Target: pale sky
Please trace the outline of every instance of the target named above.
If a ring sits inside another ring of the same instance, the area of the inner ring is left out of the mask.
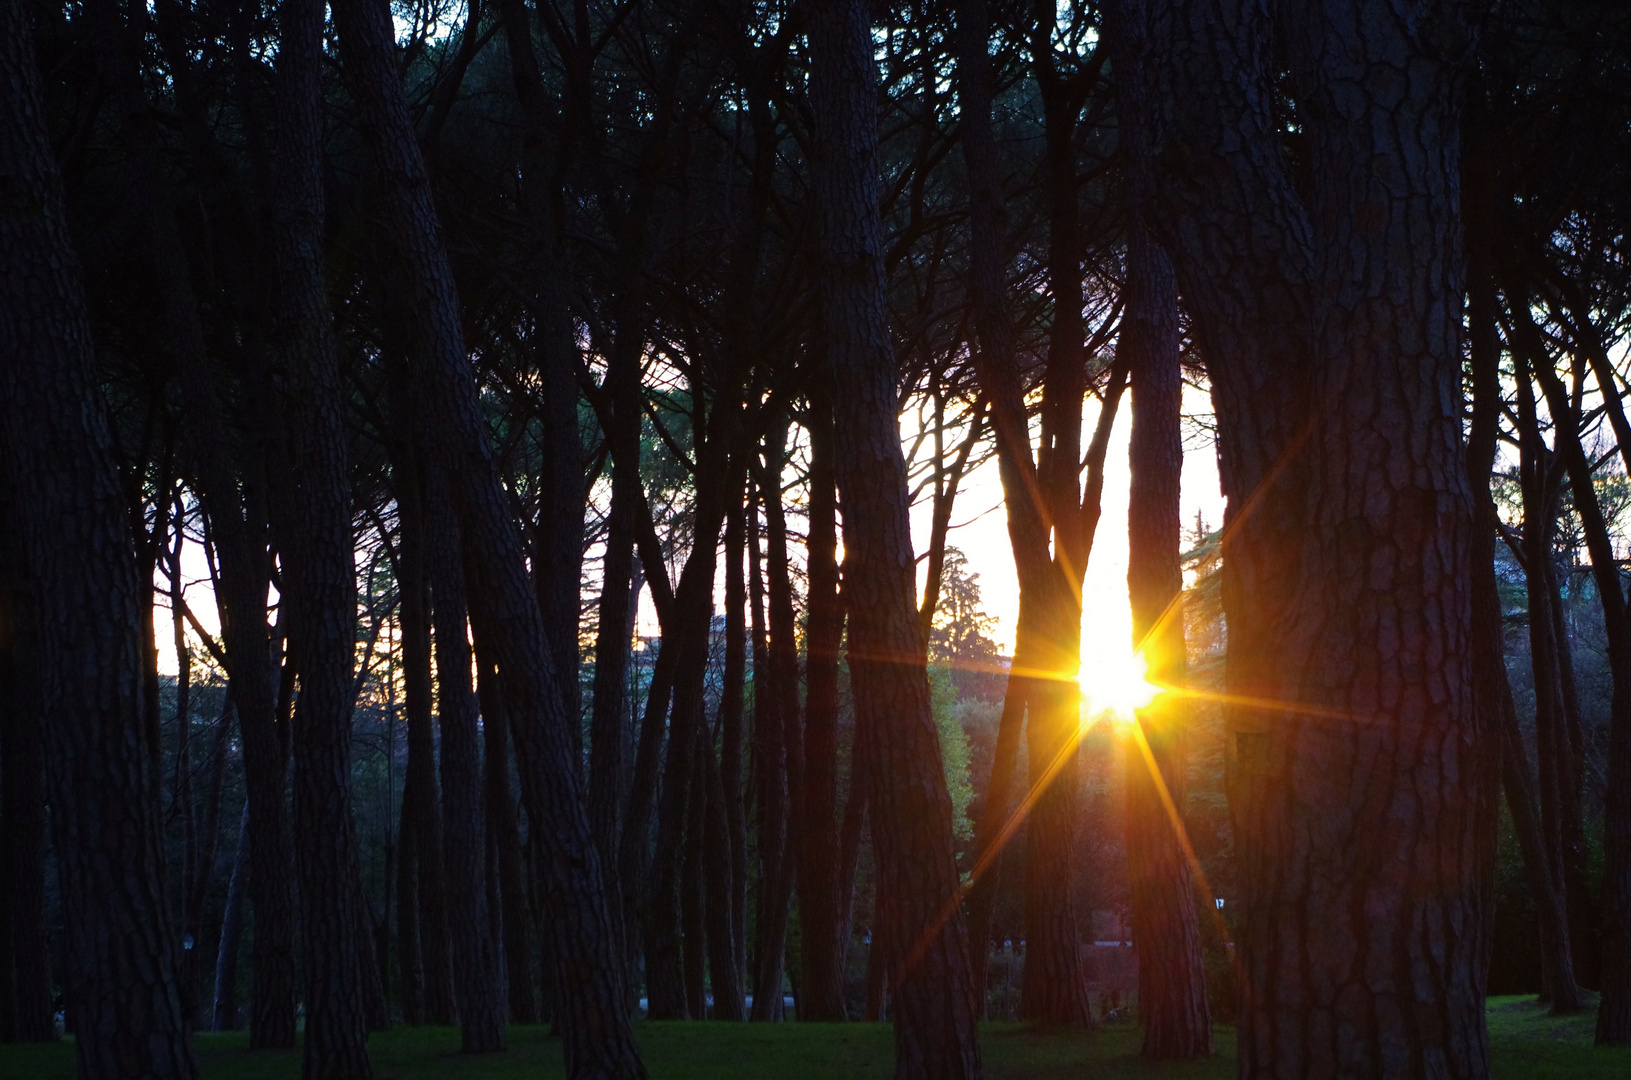
[[[1131,618],[1126,589],[1129,402],[1123,401],[1107,457],[1101,516],[1083,590],[1082,681],[1090,692],[1097,673],[1121,676],[1132,663]],[[948,543],[962,550],[979,579],[983,605],[996,621],[994,636],[1005,653],[1012,651],[1018,592],[995,457],[969,471],[955,505]],[[1182,522],[1189,529],[1198,510],[1210,527],[1217,527],[1223,518],[1223,499],[1219,491],[1214,449],[1209,439],[1188,437],[1182,483]],[[184,548],[183,565],[188,603],[201,623],[214,635],[219,627],[201,547],[192,542]],[[177,671],[167,595],[163,595],[153,611],[161,672],[172,675]],[[927,547],[931,510],[927,497],[913,509],[914,545],[920,553]],[[1185,387],[1185,414],[1210,417],[1210,402],[1205,392]],[[642,609],[641,633],[656,633],[654,613]],[[1091,401],[1083,437],[1084,446],[1097,416]],[[163,591],[169,587],[162,575],[155,579]],[[642,595],[642,608],[649,609],[649,595]],[[902,421],[911,423],[916,415],[908,411]],[[194,637],[195,658],[203,652]]]

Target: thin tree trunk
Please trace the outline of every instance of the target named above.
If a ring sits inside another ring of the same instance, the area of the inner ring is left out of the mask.
[[[418,874],[417,816],[409,802],[405,787],[398,828],[398,855],[394,882],[398,914],[397,922],[398,964],[400,983],[400,998],[404,1021],[412,1027],[426,1023],[424,971],[420,942],[420,912]]]
[[[437,784],[433,719],[433,687],[425,513],[422,483],[414,449],[406,443],[410,411],[403,400],[398,459],[392,466],[401,530],[399,580],[408,754],[403,794],[402,866],[415,882],[412,925],[417,928],[417,968],[423,979],[418,1022],[441,1025],[455,1023],[441,810]],[[406,948],[409,941],[406,930],[400,935]]]
[[[749,1017],[756,1021],[773,1021],[782,1018],[786,920],[793,855],[790,833],[784,710],[787,698],[779,689],[782,669],[771,649],[764,602],[768,592],[759,543],[759,527],[755,518],[751,539],[750,587],[754,643],[754,669],[753,760],[758,818],[759,873],[753,957],[753,1001]],[[764,491],[762,482],[757,486],[768,507],[769,499],[781,497]],[[779,476],[779,461],[773,475]]]
[[[243,911],[250,865],[250,811],[247,799],[242,813],[217,950],[212,1016],[212,1031],[235,1031],[238,1025],[237,968],[243,925]]]
[[[844,514],[845,573],[850,667],[860,727],[867,742],[869,800],[878,864],[890,873],[880,923],[892,941],[896,1077],[947,1080],[981,1075],[966,943],[954,909],[959,887],[951,830],[951,805],[941,764],[937,727],[931,714],[924,641],[918,623],[904,461],[899,442],[894,361],[884,289],[875,67],[867,4],[852,0],[822,5],[811,13],[811,97],[816,119],[814,183],[821,223],[823,321],[832,371],[836,443],[847,449],[834,463]]]
[[[177,982],[180,948],[164,893],[156,730],[142,721],[142,626],[150,622],[151,583],[139,579],[127,529],[126,505],[104,407],[98,396],[89,315],[66,217],[62,184],[48,132],[27,13],[20,5],[6,5],[0,12],[0,146],[13,195],[0,201],[0,472],[0,498],[37,600],[24,632],[38,641],[44,708],[40,716],[63,901],[71,1014],[75,1023],[78,1075],[89,1080],[170,1080],[197,1077],[198,1068]]]
[[[727,903],[737,971],[734,976],[740,1010],[746,1007],[740,998],[747,981],[746,899],[748,879],[747,826],[743,773],[744,733],[743,725],[747,643],[746,604],[746,584],[744,575],[745,507],[737,506],[730,509],[726,527],[725,652],[720,713],[721,742],[720,769],[722,808],[729,836],[731,888]],[[721,1016],[726,1019],[743,1019],[739,1016]]]
[[[683,983],[687,1012],[692,1019],[705,1020],[708,1016],[706,1001],[707,991],[706,976],[708,953],[705,882],[705,833],[707,818],[707,770],[704,759],[711,761],[713,756],[712,742],[706,723],[698,724],[697,743],[693,756],[684,845],[680,874],[680,921],[683,951]]]
[[[840,1021],[847,1019],[844,998],[844,942],[840,937],[839,888],[842,865],[836,813],[838,776],[838,673],[844,614],[838,590],[836,489],[834,485],[831,411],[824,392],[816,392],[811,419],[810,515],[807,568],[809,579],[807,606],[807,695],[804,738],[803,805],[799,808],[800,834],[799,912],[802,954],[799,1020]]]
[[[500,910],[510,1021],[532,1025],[540,1020],[533,978],[519,831],[509,771],[508,718],[495,672],[483,665],[478,683],[482,709],[485,754],[485,788],[488,828],[492,834],[497,863]]]
[[[457,1011],[462,1027],[462,1048],[465,1053],[488,1053],[505,1049],[505,1021],[498,973],[499,953],[490,933],[483,866],[482,784],[476,698],[471,679],[472,662],[456,520],[440,470],[427,469],[424,505],[427,561],[433,602],[441,748],[441,774],[445,823],[447,899]]]
[[[733,862],[734,855],[726,794],[719,765],[710,746],[705,746],[701,757],[706,818],[704,824],[704,860],[706,909],[705,913],[709,975],[713,999],[712,1019],[741,1022],[745,1017],[741,959],[737,951],[739,942],[734,921],[736,899],[741,891]]]
[[[1176,287],[1166,254],[1151,241],[1135,202],[1128,229],[1125,311],[1117,353],[1128,355],[1131,378],[1131,407],[1128,586],[1133,616],[1133,645],[1146,662],[1150,682],[1182,691],[1187,676],[1181,554],[1180,485],[1183,462],[1181,423],[1182,380]],[[1184,825],[1186,699],[1176,694],[1165,694],[1139,713],[1127,750],[1127,850],[1132,899],[1134,944],[1139,962],[1138,1015],[1144,1030],[1142,1057],[1154,1060],[1193,1060],[1211,1055],[1212,1037],[1199,928]]]

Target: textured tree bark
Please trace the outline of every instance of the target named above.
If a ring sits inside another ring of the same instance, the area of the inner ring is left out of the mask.
[[[243,910],[250,864],[249,809],[247,800],[243,811],[223,915],[216,959],[211,1030],[217,1031],[236,1030],[238,1023],[237,985],[237,965],[243,926]]]
[[[539,1016],[533,980],[518,822],[509,773],[508,720],[495,670],[482,666],[478,686],[482,709],[485,755],[485,792],[488,828],[492,835],[496,858],[509,1017],[514,1024],[537,1024]]]
[[[448,918],[452,950],[452,962],[463,1053],[490,1053],[506,1048],[498,949],[491,935],[486,902],[481,769],[476,697],[471,675],[472,659],[467,626],[467,610],[456,521],[440,470],[425,470],[425,518],[426,552],[433,601],[441,754]]]
[[[1131,407],[1128,586],[1133,618],[1133,644],[1148,665],[1148,680],[1182,690],[1187,673],[1181,554],[1180,487],[1182,468],[1180,333],[1176,290],[1170,262],[1149,236],[1135,206],[1129,217],[1124,315],[1117,353],[1127,358],[1131,377]],[[1185,784],[1185,700],[1176,695],[1163,695],[1140,713],[1127,753],[1127,844],[1135,946],[1139,960],[1138,1015],[1144,1030],[1142,1056],[1157,1060],[1193,1060],[1212,1053],[1212,1037],[1199,928],[1182,819]]]
[[[960,920],[946,911],[960,887],[952,848],[951,815],[926,674],[925,645],[918,623],[904,460],[899,443],[894,362],[883,276],[875,67],[867,4],[850,0],[822,5],[811,12],[811,97],[817,125],[813,177],[819,216],[823,323],[831,368],[836,442],[847,450],[834,461],[838,490],[845,509],[845,590],[849,615],[849,659],[860,728],[866,733],[868,799],[879,866],[890,868],[892,887],[882,890],[884,925],[893,943],[895,1076],[950,1080],[981,1075],[966,944]]]
[[[45,705],[40,678],[44,661],[27,629],[35,625],[37,600],[5,571],[0,571],[0,944],[0,1041],[40,1042],[56,1040],[52,1008],[52,984],[45,897],[47,808],[46,770],[41,719]],[[22,566],[21,554],[4,545],[7,568]]]
[[[302,964],[305,989],[304,1078],[311,1080],[369,1077],[361,968],[363,920],[355,905],[356,856],[350,810],[349,755],[356,633],[355,575],[350,482],[339,368],[324,281],[324,210],[320,72],[325,3],[321,0],[285,0],[280,9],[281,38],[277,61],[279,125],[272,238],[279,297],[278,337],[289,367],[293,502],[288,535],[281,538],[282,585],[289,604],[290,654],[301,684],[292,717],[293,807],[303,938]]]
[[[420,418],[427,453],[447,468],[460,526],[476,649],[484,664],[495,665],[503,681],[529,822],[546,858],[548,952],[554,967],[555,1017],[561,1029],[568,1074],[573,1077],[633,1078],[644,1073],[628,1022],[616,931],[581,795],[575,751],[577,718],[569,714],[542,614],[528,580],[521,542],[495,463],[463,339],[460,309],[424,166],[412,130],[394,50],[389,5],[380,0],[345,0],[332,8],[342,51],[379,176],[381,211],[401,262],[414,343],[410,363],[425,414]]]
[[[799,997],[799,1019],[816,1021],[845,1020],[843,943],[840,938],[839,897],[840,852],[836,813],[838,776],[838,673],[844,614],[840,599],[837,557],[837,512],[830,403],[822,389],[814,392],[810,432],[811,446],[807,614],[807,694],[804,737],[803,804],[799,810],[800,836],[799,908],[802,980]]]
[[[1474,711],[1470,655],[1469,500],[1460,441],[1459,67],[1434,42],[1470,42],[1458,8],[1367,0],[1332,8],[1268,7],[1218,0],[1182,5],[1150,2],[1151,157],[1158,177],[1152,225],[1171,254],[1212,383],[1227,507],[1223,551],[1230,801],[1244,893],[1239,949],[1245,977],[1239,1047],[1242,1077],[1423,1074],[1450,1078],[1486,1078],[1490,1058],[1483,1004],[1487,750],[1497,726]],[[1271,82],[1292,97],[1302,126],[1297,166],[1288,160]]]
[[[98,399],[88,312],[66,218],[62,185],[45,120],[27,11],[16,4],[0,12],[0,145],[7,195],[0,203],[0,479],[0,502],[22,555],[21,576],[32,583],[37,603],[25,632],[38,644],[43,707],[40,714],[66,930],[66,957],[79,1077],[166,1080],[197,1077],[198,1070],[177,980],[180,951],[164,892],[156,731],[142,720],[142,635],[152,585],[140,581],[127,527],[127,509],[104,407]]]

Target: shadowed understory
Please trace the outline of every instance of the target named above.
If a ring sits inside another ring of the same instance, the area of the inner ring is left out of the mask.
[[[894,1042],[887,1024],[800,1024],[752,1025],[643,1023],[635,1031],[653,1080],[728,1080],[771,1077],[781,1080],[888,1078]],[[988,1078],[1042,1080],[1090,1075],[1101,1080],[1154,1077],[1163,1080],[1222,1080],[1235,1076],[1234,1029],[1219,1024],[1215,1034],[1218,1053],[1209,1061],[1185,1064],[1149,1064],[1137,1057],[1141,1037],[1135,1025],[1111,1022],[1094,1034],[1040,1032],[1019,1024],[984,1024],[981,1045]],[[1553,1018],[1529,997],[1497,997],[1489,1002],[1495,1080],[1572,1080],[1631,1074],[1631,1051],[1592,1048],[1593,1010],[1568,1018]],[[370,1038],[375,1075],[383,1080],[539,1080],[564,1076],[560,1046],[541,1026],[511,1026],[507,1053],[476,1057],[460,1055],[458,1028],[399,1028]],[[245,1033],[199,1035],[198,1052],[205,1080],[291,1080],[299,1075],[300,1051],[248,1051]],[[54,1045],[0,1047],[0,1080],[70,1080],[74,1075],[71,1042]]]

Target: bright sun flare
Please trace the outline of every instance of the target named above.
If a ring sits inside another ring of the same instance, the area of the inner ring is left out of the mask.
[[[1100,653],[1085,661],[1078,678],[1084,697],[1083,721],[1089,722],[1108,712],[1116,721],[1131,722],[1137,711],[1150,705],[1163,689],[1147,680],[1148,665],[1144,657],[1127,649],[1117,655]]]

